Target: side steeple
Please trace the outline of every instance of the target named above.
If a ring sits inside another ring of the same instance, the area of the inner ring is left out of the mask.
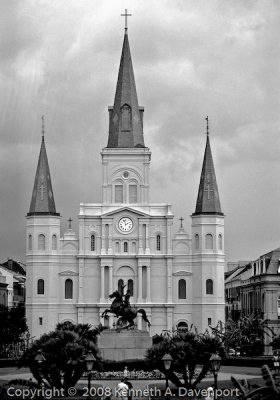
[[[51,180],[46,149],[45,145],[44,134],[44,127],[42,133],[42,139],[41,146],[37,168],[35,179],[30,207],[30,209],[27,216],[38,215],[52,215],[59,216],[60,214],[55,212],[56,210],[53,192]]]
[[[127,31],[127,26],[125,32],[122,51],[117,84],[114,103],[114,107],[109,107],[109,136],[107,148],[132,148],[145,147],[143,132],[143,115],[144,109],[143,107],[139,107],[138,102],[135,82],[132,62]]]
[[[192,215],[208,214],[223,215],[221,208],[217,183],[215,173],[214,166],[210,144],[209,133],[208,120],[207,116],[207,137],[202,170],[199,187],[195,213]]]

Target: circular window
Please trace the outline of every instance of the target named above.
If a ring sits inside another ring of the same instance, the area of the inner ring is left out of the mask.
[[[127,179],[129,176],[129,174],[126,170],[123,174],[123,178]]]

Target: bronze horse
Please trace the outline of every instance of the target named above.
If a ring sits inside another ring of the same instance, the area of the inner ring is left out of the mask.
[[[147,317],[146,313],[144,309],[137,309],[136,307],[132,307],[129,302],[129,294],[125,296],[125,301],[122,295],[118,290],[109,295],[109,299],[114,299],[111,305],[110,309],[106,309],[102,314],[102,317],[108,318],[108,313],[111,313],[118,317],[117,324],[117,329],[126,329],[133,328],[135,325],[134,321],[138,313],[142,315],[143,320],[147,322],[150,328],[150,322]]]

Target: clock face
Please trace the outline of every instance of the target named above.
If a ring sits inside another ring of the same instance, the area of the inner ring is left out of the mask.
[[[121,231],[127,233],[131,231],[133,227],[133,223],[131,219],[127,217],[124,217],[119,220],[118,226]]]

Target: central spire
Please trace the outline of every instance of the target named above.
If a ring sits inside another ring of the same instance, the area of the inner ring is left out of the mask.
[[[139,107],[138,102],[135,82],[131,56],[127,32],[127,29],[125,29],[124,39],[120,64],[117,84],[114,103],[114,107],[109,107],[109,136],[107,148],[126,148],[145,147],[143,133],[143,107]]]

